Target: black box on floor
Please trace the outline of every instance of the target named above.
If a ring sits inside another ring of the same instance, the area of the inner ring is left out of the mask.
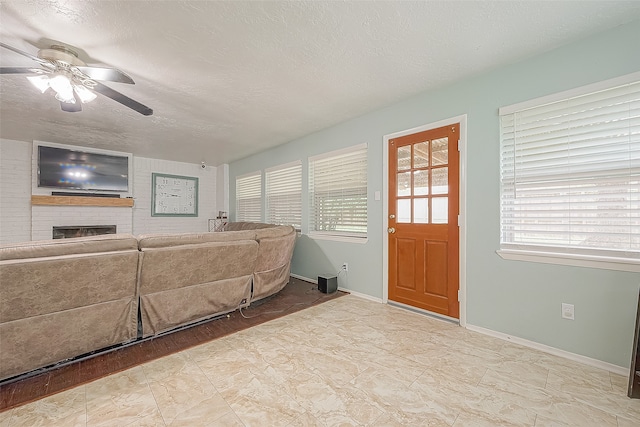
[[[333,293],[337,291],[337,276],[330,274],[318,275],[318,288],[321,292],[326,293]]]

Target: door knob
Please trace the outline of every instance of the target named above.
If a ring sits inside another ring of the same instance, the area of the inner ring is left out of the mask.
[[[394,227],[389,227],[388,229],[388,233],[391,234],[395,233],[395,231],[396,231]]]

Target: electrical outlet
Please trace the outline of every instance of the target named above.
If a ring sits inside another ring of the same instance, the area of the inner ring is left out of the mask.
[[[562,318],[565,319],[571,320],[575,320],[574,315],[574,304],[562,303]]]
[[[345,270],[343,271],[348,272],[348,263],[344,262],[346,263],[343,263],[342,268],[342,270]]]

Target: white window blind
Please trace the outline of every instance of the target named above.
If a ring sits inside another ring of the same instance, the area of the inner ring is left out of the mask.
[[[310,228],[310,233],[340,236],[367,238],[367,144],[361,144],[353,147],[309,158]]]
[[[640,81],[636,78],[633,82],[597,90],[563,99],[524,108],[508,108],[500,110],[501,130],[501,249],[522,250],[605,257],[640,259]]]
[[[246,175],[236,178],[236,221],[260,222],[262,218],[261,206],[262,202],[261,192],[262,180],[261,172],[256,172],[251,174]]]
[[[276,224],[293,225],[298,231],[301,227],[302,205],[302,166],[300,161],[295,162],[265,170],[266,219],[268,223]]]

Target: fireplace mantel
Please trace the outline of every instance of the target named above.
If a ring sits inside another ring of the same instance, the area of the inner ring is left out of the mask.
[[[66,206],[87,206],[110,207],[133,207],[134,203],[133,198],[121,198],[99,197],[71,196],[58,196],[36,195],[32,195],[31,200],[32,205]]]

